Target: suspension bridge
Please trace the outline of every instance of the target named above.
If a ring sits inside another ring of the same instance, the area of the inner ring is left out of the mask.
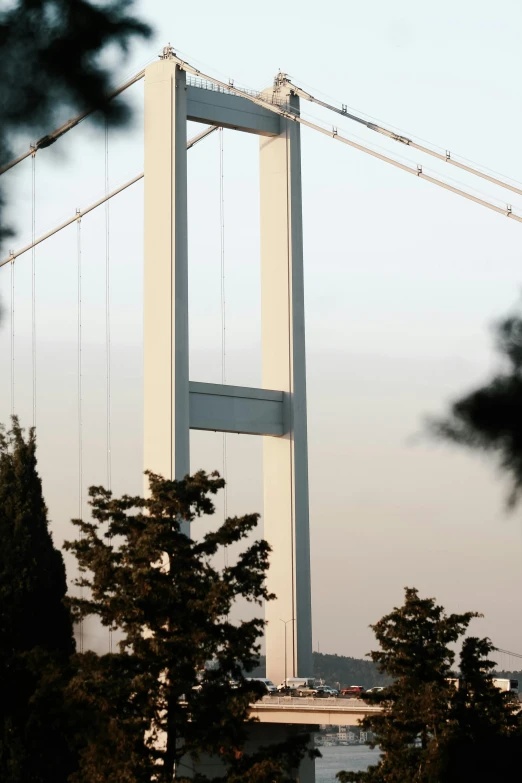
[[[108,172],[108,125],[105,131],[105,194],[37,236],[35,228],[36,159],[93,113],[88,109],[45,136],[0,170],[3,175],[27,159],[31,159],[31,241],[0,258],[1,283],[10,293],[10,381],[11,413],[17,413],[15,269],[30,253],[31,281],[32,412],[35,425],[37,412],[36,248],[67,228],[76,225],[77,351],[76,359],[78,515],[83,516],[85,475],[83,461],[82,248],[90,214],[103,207],[105,211],[105,349],[106,484],[112,487],[111,335],[111,277],[109,243],[109,202],[144,179],[144,428],[143,467],[173,478],[183,477],[190,469],[190,429],[223,433],[222,458],[226,478],[227,434],[259,435],[263,440],[264,532],[273,549],[268,587],[278,598],[267,606],[267,676],[277,684],[287,676],[309,676],[312,671],[312,637],[308,479],[308,467],[301,161],[301,129],[320,134],[486,209],[517,223],[522,217],[509,202],[502,203],[401,157],[404,150],[414,150],[502,189],[508,194],[522,195],[522,185],[500,175],[353,112],[346,104],[321,100],[280,71],[269,88],[257,92],[217,78],[192,66],[167,46],[160,58],[113,91],[112,99],[144,79],[144,169],[110,191]],[[223,128],[259,136],[261,231],[261,277],[263,382],[261,388],[227,384],[223,164]],[[187,153],[218,130],[220,134],[221,383],[195,382],[189,376],[187,193]],[[329,707],[309,702],[292,705],[269,703],[255,707],[261,721],[285,724],[355,720],[373,708],[343,702]],[[401,151],[400,157],[352,139],[335,125],[309,119],[301,109],[306,101],[395,143]],[[187,122],[203,123],[205,129],[188,139]],[[302,770],[300,780],[314,780],[313,765]],[[285,644],[281,636],[281,617],[284,623]],[[318,717],[326,711],[328,720]]]

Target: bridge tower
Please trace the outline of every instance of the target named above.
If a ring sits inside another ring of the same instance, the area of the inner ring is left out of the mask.
[[[278,684],[285,677],[285,649],[287,676],[312,675],[312,651],[304,304],[300,125],[244,98],[187,76],[173,52],[167,50],[163,58],[145,70],[145,192],[144,355],[144,467],[170,478],[182,478],[190,470],[190,429],[252,434],[263,436],[264,506],[264,535],[273,548],[267,586],[278,598],[267,605],[266,651],[268,676]],[[263,389],[191,382],[189,376],[187,198],[187,120],[260,135],[261,268]],[[292,112],[299,113],[299,102],[284,74],[279,74],[272,87],[262,94],[266,100],[285,104]]]

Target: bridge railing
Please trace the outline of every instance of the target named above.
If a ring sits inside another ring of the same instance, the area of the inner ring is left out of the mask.
[[[260,92],[237,85],[231,84],[231,89],[229,90],[225,87],[205,79],[187,74],[186,77],[186,84],[189,86],[220,93],[237,95],[237,89],[246,95],[256,98],[264,100],[275,105],[284,105],[284,101],[275,94],[269,96],[265,94],[264,97]]]
[[[371,712],[381,712],[383,707],[376,705],[371,705],[359,699],[335,698],[294,697],[290,696],[272,696],[268,695],[263,697],[260,701],[256,702],[256,706],[267,705],[281,707],[309,709],[312,708],[318,711],[362,712],[366,713]]]
[[[223,93],[236,94],[234,90],[227,90],[226,88],[200,77],[197,77],[187,74],[186,78],[186,82],[188,86],[196,87],[200,89]],[[257,98],[260,97],[260,92],[238,86],[234,89],[239,89],[244,93]],[[230,86],[234,88],[234,85]]]

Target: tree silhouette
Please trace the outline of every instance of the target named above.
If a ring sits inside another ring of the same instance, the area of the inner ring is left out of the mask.
[[[382,712],[368,715],[362,722],[362,727],[374,733],[373,746],[378,745],[382,754],[380,761],[365,772],[339,772],[337,778],[343,783],[459,783],[464,780],[516,780],[522,752],[522,725],[517,706],[494,685],[490,673],[496,664],[487,657],[494,649],[489,639],[465,638],[463,642],[460,657],[461,676],[457,678],[452,672],[455,656],[451,646],[463,636],[472,618],[481,616],[474,612],[448,615],[432,598],[420,598],[417,590],[406,588],[404,606],[395,609],[372,627],[381,648],[369,654],[380,670],[394,678],[394,682],[382,691],[365,696],[369,702],[382,705]]]
[[[430,430],[438,438],[491,455],[496,459],[502,472],[506,473],[510,482],[510,491],[508,497],[508,507],[514,507],[522,497],[522,316],[517,315],[504,319],[496,328],[497,349],[505,361],[505,369],[482,387],[461,398],[452,405],[448,416],[443,419],[432,419],[429,423]]]
[[[460,677],[457,690],[453,693],[449,718],[450,732],[444,751],[441,765],[443,769],[442,783],[459,783],[463,780],[514,780],[518,776],[522,759],[522,725],[519,713],[519,701],[510,693],[504,692],[495,686],[491,673],[496,664],[489,657],[495,650],[490,640],[468,637],[463,641],[460,657]]]
[[[458,640],[476,613],[448,614],[431,598],[420,598],[416,589],[406,587],[404,605],[395,609],[372,627],[381,650],[371,652],[370,656],[380,670],[394,678],[394,682],[382,691],[368,697],[371,701],[382,705],[384,712],[367,716],[362,722],[363,729],[373,732],[382,753],[381,761],[364,773],[340,772],[337,778],[343,783],[382,783],[439,783],[439,767],[441,743],[448,730],[448,706],[452,693],[449,680],[455,655],[449,646]]]
[[[265,585],[270,547],[263,539],[246,546],[235,562],[219,569],[214,558],[223,547],[242,541],[258,524],[258,514],[230,518],[196,542],[181,532],[181,522],[215,513],[212,498],[225,484],[221,477],[201,471],[180,481],[170,481],[149,472],[150,498],[124,496],[118,499],[101,487],[90,488],[93,521],[72,520],[83,536],[65,546],[72,550],[85,574],[81,581],[89,596],[71,601],[77,619],[96,614],[105,625],[122,631],[119,654],[79,656],[79,670],[70,687],[77,704],[94,707],[95,716],[87,748],[82,752],[78,783],[118,783],[154,780],[161,783],[188,779],[186,765],[207,755],[221,759],[229,783],[277,783],[290,779],[291,770],[305,753],[307,736],[298,736],[285,743],[249,755],[244,749],[252,727],[248,707],[265,689],[243,676],[257,664],[264,619],[232,622],[229,615],[237,597],[259,604],[272,598]]]
[[[17,418],[13,417],[11,431],[0,430],[0,780],[13,783],[65,783],[73,765],[73,760],[68,746],[64,697],[70,656],[75,650],[71,616],[64,603],[67,587],[63,555],[53,546],[41,484],[36,468],[36,436],[33,428],[26,439]]]

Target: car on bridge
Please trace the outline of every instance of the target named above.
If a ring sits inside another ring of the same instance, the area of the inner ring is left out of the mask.
[[[366,689],[362,686],[358,685],[351,685],[351,686],[341,689],[340,694],[341,696],[353,698],[360,698],[364,693]]]
[[[336,697],[339,695],[339,691],[332,687],[325,685],[319,685],[315,690],[315,696],[321,698]]]
[[[305,677],[301,678],[297,677],[289,677],[282,682],[277,689],[280,694],[284,695],[307,696],[313,696],[316,692],[316,681],[314,677]]]
[[[267,694],[277,694],[277,688],[271,680],[266,678],[247,678],[247,680],[261,683],[265,686]]]

